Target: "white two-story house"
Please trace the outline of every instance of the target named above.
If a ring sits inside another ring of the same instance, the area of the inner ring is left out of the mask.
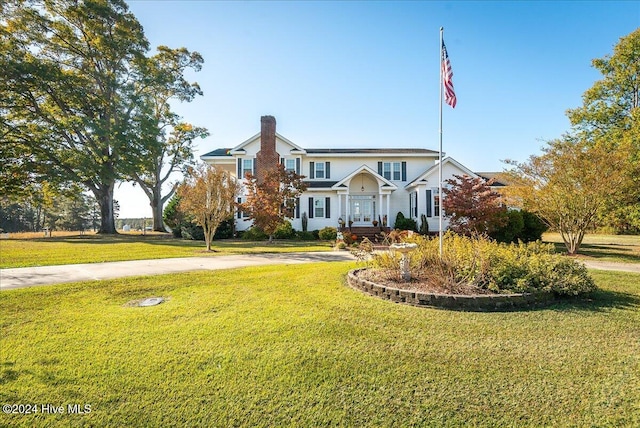
[[[438,189],[438,151],[420,148],[351,149],[345,148],[313,149],[300,146],[282,136],[275,131],[275,117],[264,115],[261,119],[261,132],[232,148],[219,148],[200,157],[204,162],[227,170],[243,181],[246,172],[256,173],[259,168],[278,162],[304,176],[308,188],[297,202],[294,217],[290,220],[294,229],[302,230],[302,216],[306,213],[308,220],[308,230],[321,229],[327,226],[338,227],[340,220],[355,227],[371,227],[374,220],[393,228],[398,211],[420,224],[421,214],[426,216],[430,231],[437,231],[441,213]],[[443,163],[443,180],[464,174],[474,177],[480,176],[451,158],[444,158]],[[251,225],[250,221],[243,221],[243,213],[237,212],[236,230],[247,230]],[[445,216],[442,223],[447,224]]]

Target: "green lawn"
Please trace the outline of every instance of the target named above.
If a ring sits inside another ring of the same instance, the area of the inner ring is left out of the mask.
[[[135,235],[106,236],[100,235],[86,235],[88,236],[18,239],[0,240],[0,268],[6,268],[53,265],[166,258],[200,256],[211,256],[244,253],[291,252],[306,251],[328,251],[332,249],[331,244],[323,241],[278,241],[270,245],[265,241],[257,242],[238,240],[222,240],[213,242],[213,248],[217,252],[207,253],[204,241],[190,241],[154,235],[147,236]]]
[[[587,234],[578,252],[578,257],[586,259],[596,259],[606,261],[634,263],[640,263],[640,235],[611,235]],[[559,233],[545,233],[542,241],[554,243],[558,252],[562,252],[566,253],[566,248]]]
[[[0,403],[69,405],[91,405],[88,415],[0,415],[0,426],[334,426],[640,426],[640,274],[593,271],[594,278],[602,290],[589,301],[568,301],[540,310],[499,313],[465,313],[397,305],[368,296],[344,286],[344,275],[353,263],[333,263],[286,267],[279,266],[90,282],[0,292]],[[126,302],[150,296],[165,296],[169,301],[153,308],[128,307]]]

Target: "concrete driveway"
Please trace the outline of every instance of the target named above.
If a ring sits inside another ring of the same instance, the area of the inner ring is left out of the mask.
[[[20,268],[0,269],[0,290],[5,290],[35,286],[84,281],[99,280],[131,276],[156,275],[201,270],[213,270],[277,264],[285,265],[318,262],[351,261],[355,260],[354,256],[346,251],[328,252],[282,253],[179,258],[145,260],[99,263]],[[603,261],[590,260],[582,262],[590,269],[611,270],[640,273],[640,264],[607,262]]]
[[[43,285],[83,281],[99,280],[131,276],[155,275],[200,270],[214,270],[254,266],[280,264],[284,265],[320,262],[351,261],[356,259],[348,252],[344,251],[327,252],[285,253],[236,255],[226,256],[197,257],[145,260],[84,264],[20,268],[0,269],[0,289],[5,290]]]

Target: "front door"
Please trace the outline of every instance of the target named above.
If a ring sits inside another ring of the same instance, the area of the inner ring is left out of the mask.
[[[359,226],[365,225],[369,226],[375,218],[375,202],[372,196],[351,196],[351,205],[350,209],[351,215],[354,225]]]

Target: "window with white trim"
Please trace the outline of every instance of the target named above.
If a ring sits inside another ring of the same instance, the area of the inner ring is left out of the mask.
[[[245,211],[244,211],[238,206],[237,208],[236,206],[237,213],[237,215],[236,213],[238,219],[245,218],[249,217],[249,212]],[[245,203],[246,201],[246,197],[240,197],[238,198],[237,199],[237,203],[240,204]]]
[[[440,189],[437,188],[433,189],[433,205],[434,217],[439,217],[440,215],[440,201],[439,190]]]
[[[294,159],[285,159],[285,163],[284,164],[285,170],[290,171],[294,171],[295,173],[296,167],[296,160]]]
[[[383,177],[388,180],[400,181],[402,176],[401,173],[401,162],[383,162]]]
[[[325,163],[323,162],[316,162],[315,165],[315,175],[314,173],[315,178],[321,178],[319,179],[325,178]]]
[[[325,199],[323,198],[314,198],[314,217],[319,218],[325,217]]]
[[[242,162],[242,178],[244,178],[245,177],[247,173],[253,174],[253,159],[243,159]]]

